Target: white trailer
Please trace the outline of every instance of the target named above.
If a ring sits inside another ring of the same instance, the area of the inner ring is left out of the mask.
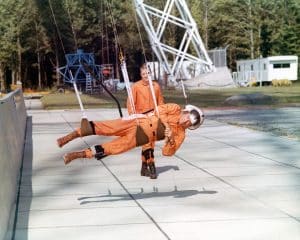
[[[236,85],[243,86],[247,85],[251,82],[270,82],[276,79],[276,80],[287,79],[293,81],[298,80],[298,56],[286,55],[288,56],[273,56],[265,58],[261,58],[249,60],[237,60],[237,72],[233,72],[233,78]]]

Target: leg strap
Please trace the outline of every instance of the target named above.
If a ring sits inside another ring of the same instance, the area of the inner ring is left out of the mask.
[[[97,145],[95,146],[94,146],[96,153],[95,152],[95,157],[98,161],[99,160],[107,156],[106,154],[105,156],[104,149],[101,145]]]
[[[143,151],[142,150],[142,155],[143,155],[146,161],[151,158],[154,158],[154,149],[150,148],[148,149],[147,149]]]

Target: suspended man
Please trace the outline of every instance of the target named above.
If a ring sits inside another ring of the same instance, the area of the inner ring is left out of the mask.
[[[177,150],[181,145],[185,138],[185,129],[195,130],[204,122],[204,116],[202,111],[198,107],[191,105],[186,105],[184,109],[181,109],[179,105],[173,103],[169,103],[158,106],[159,117],[155,112],[144,114],[135,114],[125,118],[121,118],[113,120],[101,121],[93,121],[89,122],[91,126],[88,131],[82,128],[79,128],[67,135],[56,140],[59,147],[62,147],[73,139],[90,135],[115,136],[118,136],[111,141],[76,152],[67,153],[64,157],[65,164],[69,164],[73,160],[81,158],[86,158],[90,159],[95,158],[98,160],[110,155],[116,155],[125,152],[138,146],[141,146],[147,143],[165,139],[165,143],[162,149],[162,154],[165,156],[173,156]]]

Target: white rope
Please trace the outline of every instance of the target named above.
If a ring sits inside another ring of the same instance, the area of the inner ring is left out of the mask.
[[[134,114],[136,114],[136,110],[132,93],[132,90],[130,84],[127,68],[125,59],[121,50],[119,54],[120,66],[124,81],[128,96],[131,107],[132,110]],[[112,26],[116,43],[120,50],[120,43],[116,27],[116,23],[112,13],[112,9],[111,5],[109,1],[107,1],[107,4],[109,12],[111,19]]]
[[[82,118],[87,118],[87,117],[85,113],[85,109],[84,111],[83,105],[81,99],[79,95],[79,93],[76,82],[74,80],[73,75],[70,69],[69,71],[72,81],[73,85],[76,95],[77,99],[79,103],[82,114]]]
[[[74,41],[76,49],[78,49],[78,47],[76,35],[75,30],[73,24],[73,23],[70,12],[69,6],[69,2],[67,1],[66,1],[66,5],[68,16],[70,23],[70,24],[72,31]]]
[[[143,51],[143,54],[146,61],[145,51],[141,35],[140,27],[138,23],[138,17],[137,19],[136,9],[135,12],[135,20],[137,25],[139,36]],[[155,109],[158,115],[157,104],[154,92],[153,87],[152,88],[150,87],[152,94],[153,100],[155,105]],[[181,80],[182,91],[185,99],[186,105],[187,103],[187,97],[184,85],[182,79]],[[151,78],[151,82],[152,84],[152,80]],[[168,4],[165,5],[168,6]],[[146,63],[147,65],[147,60]],[[134,1],[136,0],[132,0]],[[149,77],[148,79],[150,79]],[[134,3],[133,4],[134,6]]]
[[[185,99],[185,104],[187,104],[187,97],[184,84],[182,78],[182,73],[180,72],[181,79],[180,77],[180,79],[182,91]]]
[[[156,112],[158,117],[159,117],[159,114],[158,107],[155,94],[153,86],[153,82],[151,76],[151,74],[149,77],[150,68],[148,73],[147,71],[147,75],[150,89],[152,97],[154,103],[155,109]],[[148,69],[148,66],[146,62],[147,67]]]
[[[134,10],[135,19],[138,31],[141,44],[145,61],[146,66],[147,70],[147,75],[150,89],[153,101],[155,108],[156,113],[159,118],[159,114],[158,107],[154,90],[153,85],[153,83],[151,75],[149,77],[149,72],[151,73],[150,67],[148,70],[148,66],[146,58],[145,49],[143,43],[141,34],[140,27],[138,23],[137,15],[135,9]]]
[[[51,0],[48,0],[49,6],[53,17],[54,23],[56,27],[57,33],[60,40],[61,45],[64,53],[66,56],[66,53],[63,42],[61,35],[61,33],[58,27],[58,26],[55,16],[52,5]]]
[[[133,97],[131,88],[128,74],[127,69],[126,63],[124,58],[121,52],[120,55],[120,60],[121,64],[120,65],[123,77],[129,100],[133,113],[136,114],[136,111]]]
[[[183,93],[186,103],[187,103],[187,97],[184,84],[182,80],[183,79],[180,80]]]

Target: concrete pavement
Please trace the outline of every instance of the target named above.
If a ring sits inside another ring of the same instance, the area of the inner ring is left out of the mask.
[[[272,133],[279,136],[283,136],[300,141],[300,107],[289,107],[275,108],[258,107],[254,108],[244,109],[243,108],[220,110],[212,110],[214,109],[209,110],[207,116],[209,119],[218,120],[219,122],[223,122],[246,127],[253,129],[259,130]]]
[[[173,157],[163,157],[160,152],[162,143],[158,143],[155,154],[159,178],[155,180],[139,176],[140,164],[140,147],[121,155],[104,158],[102,162],[94,160],[78,160],[65,167],[62,158],[64,153],[107,141],[108,137],[91,136],[73,141],[61,149],[56,146],[55,140],[78,126],[81,115],[78,110],[62,111],[45,111],[37,108],[32,100],[29,106],[27,132],[15,236],[17,240],[89,239],[120,239],[124,240],[147,239],[159,239],[252,240],[300,240],[300,142],[296,140],[280,137],[267,133],[230,125],[207,119],[199,130],[189,132],[183,145]],[[114,109],[99,109],[86,111],[90,120],[104,120],[118,117],[118,111]]]

